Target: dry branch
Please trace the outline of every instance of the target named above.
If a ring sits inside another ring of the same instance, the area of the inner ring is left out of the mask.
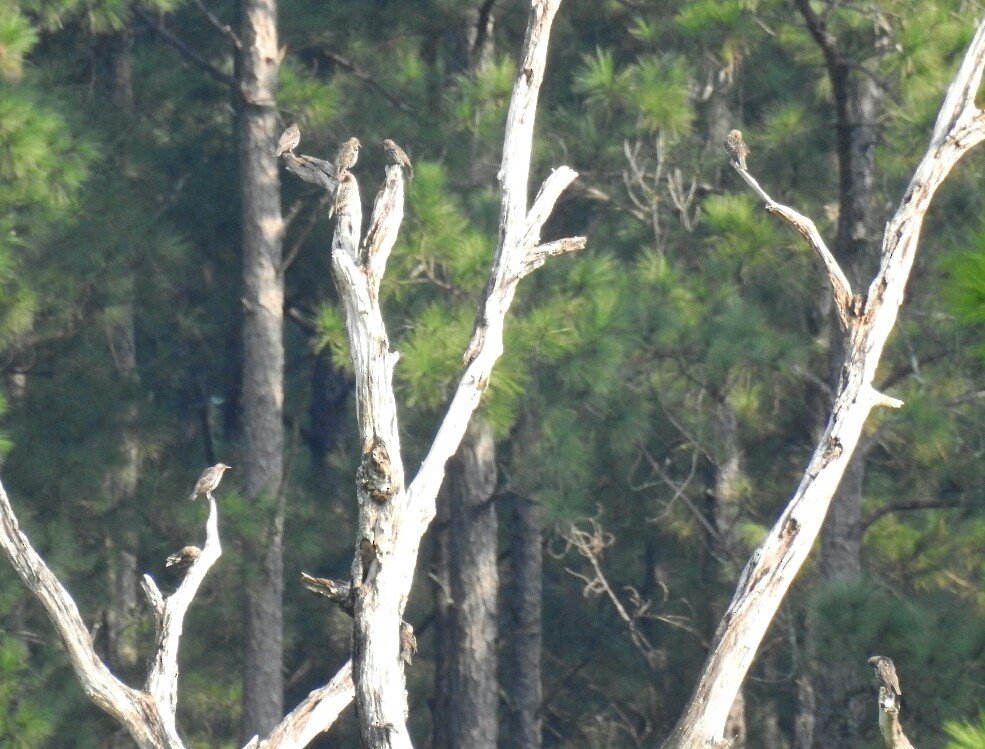
[[[142,749],[185,749],[175,727],[178,670],[177,653],[184,616],[208,570],[220,555],[215,501],[210,500],[210,514],[207,524],[207,541],[197,562],[190,569],[176,592],[165,600],[150,576],[145,576],[143,584],[158,622],[158,637],[145,691],[136,690],[124,684],[111,673],[95,652],[90,635],[73,600],[21,531],[4,488],[0,484],[0,545],[24,583],[40,601],[67,651],[78,679],[90,699],[122,724]]]
[[[353,565],[354,645],[352,672],[363,743],[370,747],[410,747],[406,726],[407,707],[399,635],[403,610],[410,588],[422,536],[435,513],[435,499],[444,476],[445,463],[456,451],[503,348],[505,317],[520,279],[545,262],[548,257],[582,248],[586,239],[578,237],[540,244],[540,232],[561,193],[577,175],[563,166],[545,180],[531,210],[527,212],[527,191],[537,99],[544,72],[551,23],[561,0],[533,0],[522,60],[507,120],[502,167],[499,174],[503,195],[499,239],[493,270],[481,302],[473,336],[465,358],[468,365],[429,452],[410,487],[405,486],[392,381],[398,354],[391,352],[379,304],[379,286],[403,217],[403,176],[400,166],[387,167],[387,178],[375,202],[369,230],[360,244],[361,206],[354,176],[344,178],[345,199],[336,200],[338,220],[332,246],[333,276],[343,308],[356,382],[357,410],[363,459],[357,474],[359,531]],[[303,179],[335,190],[326,162],[284,154],[286,167]],[[305,721],[312,732],[316,727],[311,716],[324,697],[312,692],[307,707],[294,712],[270,738],[267,747],[294,744],[279,744],[289,722]],[[340,672],[336,697],[344,701],[346,680]]]
[[[937,121],[931,143],[884,234],[880,269],[872,282],[860,316],[851,320],[850,339],[831,418],[796,492],[772,530],[747,563],[732,600],[716,632],[713,647],[691,700],[664,746],[670,749],[695,749],[723,745],[725,718],[776,610],[815,541],[829,505],[871,409],[878,405],[900,405],[899,401],[875,392],[872,384],[883,348],[894,326],[915,255],[924,216],[937,189],[964,154],[985,138],[985,114],[973,104],[985,64],[985,21],[979,27],[959,71],[949,89]]]

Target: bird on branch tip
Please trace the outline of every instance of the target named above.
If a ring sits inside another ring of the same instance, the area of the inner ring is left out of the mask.
[[[222,463],[219,463],[215,465],[205,469],[200,476],[189,499],[194,502],[197,496],[204,493],[210,500],[214,499],[211,494],[218,486],[222,479],[224,472],[231,467]]]
[[[413,179],[414,171],[410,160],[404,150],[391,139],[385,139],[382,143],[388,164],[398,165],[405,169],[408,175],[409,179]]]
[[[352,137],[342,144],[337,154],[336,161],[336,177],[340,182],[343,176],[356,164],[361,146],[360,142],[356,137]]]
[[[873,669],[881,687],[885,688],[895,699],[896,705],[900,705],[901,691],[897,674],[894,662],[890,658],[883,656],[872,656],[867,662]]]
[[[292,123],[280,136],[275,153],[275,157],[279,157],[285,153],[290,153],[294,155],[293,151],[300,144],[300,131],[297,123]]]
[[[177,552],[168,556],[166,562],[166,567],[175,567],[181,570],[185,570],[191,567],[199,558],[201,551],[198,547],[191,545],[187,545]]]
[[[734,129],[727,134],[724,144],[725,149],[733,163],[737,164],[741,170],[747,170],[746,158],[750,154],[750,150],[744,141],[741,131]]]

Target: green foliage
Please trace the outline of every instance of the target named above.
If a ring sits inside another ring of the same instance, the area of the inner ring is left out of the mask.
[[[944,730],[952,739],[947,743],[946,749],[982,749],[985,745],[985,712],[980,712],[976,722],[968,721],[946,721],[943,726]]]

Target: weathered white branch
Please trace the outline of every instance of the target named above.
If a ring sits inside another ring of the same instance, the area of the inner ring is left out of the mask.
[[[973,105],[985,62],[985,25],[983,21],[945,100],[929,149],[919,165],[900,206],[884,233],[881,267],[870,287],[862,315],[851,328],[850,343],[829,424],[790,503],[743,570],[734,596],[718,628],[710,654],[692,698],[664,747],[696,749],[722,745],[725,719],[763,637],[785,593],[807,557],[871,408],[881,403],[872,384],[884,346],[894,326],[916,250],[923,218],[938,187],[965,152],[985,138],[985,115]]]
[[[263,749],[301,749],[306,746],[317,736],[332,726],[343,709],[351,703],[354,693],[352,678],[352,662],[350,659],[327,685],[313,691],[277,726],[263,745]]]
[[[555,169],[542,186],[529,214],[525,211],[537,100],[543,79],[551,26],[561,0],[534,0],[526,34],[520,71],[515,83],[506,125],[503,159],[499,173],[502,194],[499,238],[492,273],[481,301],[472,336],[464,357],[467,367],[432,445],[408,491],[408,499],[424,528],[434,516],[434,500],[444,475],[444,465],[458,448],[470,418],[489,382],[494,365],[502,353],[505,318],[520,279],[540,264],[548,253],[536,246],[541,228],[561,193],[578,174],[565,166]],[[550,247],[559,253],[584,248],[585,238],[574,238]]]
[[[209,497],[209,515],[206,525],[206,541],[198,558],[188,569],[182,582],[174,593],[165,599],[162,614],[157,632],[155,652],[145,688],[159,706],[163,720],[167,721],[171,730],[176,733],[174,721],[177,706],[178,664],[178,652],[183,626],[184,617],[208,571],[221,555],[221,548],[218,532],[218,517],[216,501]],[[152,582],[145,574],[145,580]]]
[[[766,205],[767,211],[781,217],[794,226],[802,235],[823,263],[829,278],[839,320],[844,331],[849,331],[853,320],[861,314],[861,300],[854,299],[850,284],[845,274],[824,241],[813,221],[789,207],[778,203],[771,198],[747,170],[732,162],[734,168]]]
[[[134,690],[113,676],[95,652],[90,635],[73,600],[21,531],[4,488],[0,484],[0,545],[24,583],[39,600],[59,635],[83,689],[93,702],[119,721],[142,749],[185,749],[175,727],[175,711],[177,700],[177,653],[183,617],[208,569],[220,555],[215,502],[211,502],[207,531],[208,539],[200,557],[174,595],[164,600],[153,580],[145,576],[143,583],[159,626],[157,649],[147,682],[147,691]]]

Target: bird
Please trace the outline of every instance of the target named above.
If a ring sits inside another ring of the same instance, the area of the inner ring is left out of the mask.
[[[340,178],[336,188],[334,201],[329,210],[329,218],[341,213],[343,209],[347,206],[355,179],[347,170]]]
[[[741,131],[734,129],[727,134],[724,144],[725,149],[733,163],[736,163],[742,171],[747,169],[746,158],[750,154],[750,150],[744,141]]]
[[[297,123],[292,123],[280,136],[275,153],[275,157],[279,157],[285,153],[289,153],[293,154],[294,149],[299,145],[301,135]]]
[[[894,663],[889,657],[881,656],[874,656],[868,659],[867,663],[873,667],[876,676],[879,681],[881,686],[893,697],[897,706],[900,705],[901,691]]]
[[[387,160],[389,164],[399,165],[406,170],[410,179],[413,179],[413,167],[409,158],[403,149],[391,139],[385,139],[382,143]]]
[[[222,463],[219,463],[204,470],[196,483],[194,490],[189,499],[192,501],[196,499],[199,494],[205,494],[211,500],[213,500],[211,493],[217,488],[222,479],[224,472],[231,467]]]
[[[399,632],[400,646],[399,655],[402,662],[408,665],[412,663],[413,656],[417,653],[418,646],[415,634],[412,626],[405,621],[401,621]]]
[[[188,545],[179,550],[179,551],[168,556],[166,562],[166,567],[175,567],[181,570],[189,569],[199,558],[201,551],[198,547],[192,545]]]
[[[341,181],[343,174],[347,173],[356,163],[358,159],[359,150],[361,146],[360,142],[356,137],[352,137],[342,144],[337,154],[336,161],[336,178]]]

